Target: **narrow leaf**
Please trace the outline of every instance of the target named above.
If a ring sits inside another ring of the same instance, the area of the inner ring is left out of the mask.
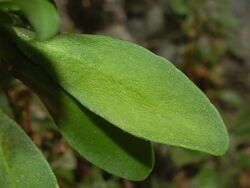
[[[49,110],[57,125],[59,130],[67,141],[85,158],[99,167],[113,174],[132,180],[141,180],[146,178],[151,171],[154,161],[152,148],[150,143],[132,136],[117,128],[85,108],[80,104],[71,96],[63,90],[43,73],[40,69],[30,63],[23,62],[20,56],[16,60],[12,61],[11,72],[29,86],[37,93]]]
[[[57,82],[69,93],[77,99],[81,104],[118,127],[136,136],[151,140],[156,142],[178,146],[201,151],[216,155],[221,155],[225,153],[228,148],[228,136],[223,121],[215,108],[204,94],[182,73],[178,70],[167,60],[155,55],[147,50],[134,44],[108,37],[100,36],[69,34],[60,35],[47,42],[42,42],[34,40],[28,32],[17,30],[19,36],[22,40],[19,41],[19,47],[24,53],[46,71]]]
[[[0,110],[0,183],[1,187],[6,188],[46,188],[44,187],[53,188],[58,188],[57,183],[55,177],[48,164],[41,153],[19,126],[11,119]]]

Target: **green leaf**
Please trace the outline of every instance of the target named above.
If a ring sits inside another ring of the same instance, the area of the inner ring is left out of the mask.
[[[243,100],[235,91],[227,89],[223,89],[225,90],[218,90],[216,94],[216,95],[221,101],[225,103],[224,105],[226,105],[238,108],[239,109],[244,109],[246,104],[243,101]]]
[[[0,1],[0,10],[5,11],[19,11],[20,9],[16,4],[12,2],[12,0],[7,1],[1,0]]]
[[[219,177],[218,174],[212,166],[213,165],[207,164],[206,163],[194,180],[192,184],[193,184],[193,187],[198,188],[198,187],[207,188],[218,188],[223,187],[219,184],[218,177]]]
[[[175,165],[178,165],[176,166],[181,167],[185,165],[191,164],[198,163],[202,161],[206,161],[208,156],[203,153],[199,153],[194,151],[189,150],[185,150],[181,148],[172,148],[171,151],[171,157]],[[186,157],[183,157],[184,156]]]
[[[16,60],[8,60],[12,62],[11,69],[12,73],[34,90],[39,96],[47,107],[54,119],[57,125],[59,130],[72,147],[78,151],[81,155],[94,164],[113,174],[132,180],[142,180],[146,178],[151,171],[154,162],[152,146],[149,142],[137,138],[117,128],[85,108],[80,104],[71,96],[57,85],[36,66],[22,61],[22,57],[18,56],[17,55]]]
[[[41,153],[32,142],[19,126],[11,119],[0,110],[0,183],[1,187],[6,188],[43,188],[47,187],[50,188],[54,188],[58,187],[55,177],[48,164]]]
[[[138,137],[161,143],[173,145],[201,151],[216,155],[221,155],[225,153],[228,148],[228,135],[223,122],[218,112],[205,95],[182,73],[178,70],[167,60],[155,55],[147,50],[134,44],[104,36],[100,36],[69,34],[60,35],[47,42],[40,42],[32,38],[32,34],[23,30],[17,29],[18,34],[21,39],[18,44],[20,49],[31,59],[44,70],[69,93],[77,99],[84,106],[102,117],[118,127]]]
[[[36,31],[38,38],[43,40],[51,37],[57,33],[59,28],[59,17],[57,13],[57,11],[55,7],[52,3],[47,0],[10,0],[10,2],[2,2],[4,3],[12,6],[13,7],[18,6],[27,18],[31,24],[34,30]],[[7,8],[9,7],[8,5]]]

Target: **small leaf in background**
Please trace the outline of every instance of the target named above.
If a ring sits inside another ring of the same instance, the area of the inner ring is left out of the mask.
[[[247,124],[249,125],[242,125],[238,127],[236,127],[235,132],[234,132],[236,136],[238,136],[244,138],[244,137],[248,139],[250,136],[250,123]]]
[[[219,188],[221,187],[219,183],[217,178],[218,176],[215,170],[211,165],[208,164],[204,166],[196,177],[193,182],[193,188]]]
[[[56,84],[43,72],[36,66],[22,61],[22,57],[20,56],[17,61],[13,60],[12,72],[35,91],[45,104],[56,123],[59,130],[72,147],[78,151],[85,158],[97,166],[111,173],[121,177],[133,180],[142,180],[146,178],[152,170],[154,159],[151,143],[135,137],[117,128],[85,108],[80,104],[71,96],[63,90]]]
[[[250,110],[248,106],[245,110],[244,108],[244,111],[240,114],[239,115],[237,118],[237,124],[245,124],[250,122]]]
[[[171,157],[175,164],[179,167],[181,167],[189,164],[202,162],[202,161],[206,160],[208,156],[202,153],[199,153],[195,151],[185,150],[182,148],[172,148],[171,151]]]
[[[15,29],[21,39],[18,44],[23,53],[44,70],[61,86],[84,106],[102,117],[118,127],[136,136],[157,142],[201,151],[216,155],[221,155],[225,153],[228,148],[228,135],[223,122],[218,112],[203,93],[182,73],[174,67],[172,63],[154,54],[143,48],[131,43],[102,36],[97,36],[70,34],[66,34],[60,35],[47,42],[40,42],[33,39],[31,33],[24,30]]]
[[[248,141],[250,134],[250,110],[248,106],[247,108],[242,111],[237,117],[235,121],[235,125],[238,125],[234,127],[234,134],[239,137],[245,139],[247,139]]]
[[[20,7],[20,8],[23,13],[27,18],[36,32],[39,39],[43,39],[43,40],[47,39],[51,37],[57,33],[59,29],[59,17],[57,11],[55,7],[52,3],[47,0],[12,0],[13,3]]]
[[[0,183],[1,187],[6,188],[56,188],[58,187],[55,177],[48,164],[40,152],[28,137],[15,122],[6,115],[0,110]]]
[[[164,3],[166,3],[166,7],[168,5],[170,9],[178,15],[184,15],[188,14],[189,10],[190,12],[188,4],[186,1],[182,0],[163,0]]]
[[[249,146],[248,148],[246,148],[242,150],[238,151],[237,155],[235,160],[236,160],[237,167],[241,169],[249,169],[250,167],[250,155],[249,148],[250,150]]]
[[[237,108],[241,109],[245,107],[245,105],[242,98],[234,91],[233,90],[223,89],[225,90],[221,90],[217,92],[217,96],[221,101],[225,103],[225,105],[231,106]]]

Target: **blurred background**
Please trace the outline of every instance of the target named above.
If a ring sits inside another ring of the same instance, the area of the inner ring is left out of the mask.
[[[11,80],[7,83],[1,84],[0,99],[0,106],[18,121],[36,144],[42,151],[52,167],[62,188],[250,188],[250,182],[250,0],[245,0],[56,0],[56,4],[59,10],[61,18],[61,31],[94,34],[103,34],[131,41],[141,45],[157,54],[170,60],[190,78],[210,99],[219,110],[230,133],[231,148],[224,157],[213,157],[209,155],[169,146],[155,144],[156,157],[155,166],[151,175],[144,182],[133,182],[115,177],[93,166],[72,150],[57,131],[46,111],[36,96],[27,88],[16,80]]]

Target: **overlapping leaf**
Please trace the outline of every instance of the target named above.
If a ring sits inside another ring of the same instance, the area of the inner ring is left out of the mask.
[[[27,18],[29,21],[33,28],[36,32],[39,39],[47,39],[51,37],[57,33],[59,28],[59,17],[57,13],[56,9],[52,3],[47,0],[4,0],[0,1],[0,10],[9,11],[16,10],[20,9]]]
[[[228,136],[223,122],[218,112],[203,93],[182,73],[178,70],[168,61],[155,55],[143,48],[131,43],[102,36],[97,36],[66,34],[60,35],[47,42],[40,42],[35,40],[29,32],[23,30],[17,29],[18,34],[21,39],[18,44],[21,50],[44,70],[69,93],[77,99],[81,104],[118,127],[136,136],[151,140],[156,142],[173,145],[206,152],[216,155],[220,155],[224,154],[228,147]]]
[[[52,81],[36,66],[22,61],[22,57],[18,56],[13,59],[13,56],[9,56],[9,62],[12,62],[12,67],[11,72],[32,88],[39,96],[45,104],[53,117],[60,131],[68,142],[84,157],[91,162],[109,172],[118,176],[133,180],[141,180],[146,178],[152,169],[153,163],[153,153],[151,145],[148,141],[141,140],[128,134],[112,125],[103,119],[94,114],[85,108],[80,104],[71,96]]]
[[[3,188],[46,188],[44,187],[53,188],[58,188],[57,183],[55,177],[52,172],[48,164],[40,152],[20,127],[11,119],[0,110],[0,186]]]

